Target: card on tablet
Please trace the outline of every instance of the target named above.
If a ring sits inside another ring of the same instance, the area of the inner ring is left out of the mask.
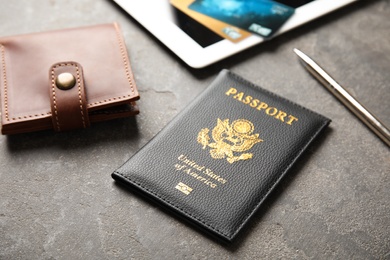
[[[250,36],[251,33],[241,29],[229,24],[223,22],[198,12],[189,9],[188,6],[192,4],[195,0],[171,0],[170,3],[179,10],[195,20],[208,28],[217,34],[224,38],[236,43]]]
[[[265,0],[196,0],[191,4],[189,5],[189,9],[193,10],[237,27],[257,34],[266,38],[272,36],[291,16],[294,13],[295,9],[273,1]]]

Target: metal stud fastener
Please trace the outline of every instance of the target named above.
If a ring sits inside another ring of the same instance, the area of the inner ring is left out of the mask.
[[[65,72],[58,75],[55,81],[57,87],[62,90],[67,90],[73,88],[76,82],[76,80],[74,76],[70,73]]]

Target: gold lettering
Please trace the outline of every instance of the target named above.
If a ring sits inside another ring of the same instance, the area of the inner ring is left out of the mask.
[[[291,115],[290,115],[287,117],[291,120],[287,121],[287,124],[292,125],[292,124],[294,121],[298,121],[298,118],[295,117]]]
[[[204,170],[205,166],[201,166],[196,163],[196,162],[189,159],[184,155],[180,155],[178,158],[178,160],[179,160],[190,166],[199,171],[200,171]]]
[[[217,181],[223,183],[221,184],[225,184],[227,181],[226,180],[222,178],[218,178]]]
[[[228,97],[230,94],[236,94],[237,93],[237,89],[233,88],[231,88],[225,93]]]
[[[253,97],[254,96],[247,95],[246,96],[244,92],[239,92],[239,90],[235,88],[231,87],[227,92],[224,93],[228,96],[230,96],[235,99],[249,106],[258,110],[259,111],[264,111],[264,113],[275,118],[276,119],[289,125],[291,125],[296,121],[298,121],[298,118],[283,111],[282,111],[275,107],[270,106],[266,103],[261,101],[260,100]],[[196,166],[201,167],[197,165],[190,165],[194,168],[198,168]],[[204,169],[199,169],[200,172]]]
[[[193,189],[187,185],[181,182],[177,184],[175,188],[187,195],[189,195],[192,191]]]
[[[181,154],[178,158],[178,160],[184,163],[186,165],[175,164],[175,168],[177,171],[181,171],[191,176],[199,181],[204,183],[212,188],[218,187],[216,186],[218,185],[209,180],[213,179],[223,184],[227,183],[227,180],[224,179],[218,175],[216,175],[213,171],[209,169],[205,169],[205,166],[198,165],[198,163],[197,162],[190,159],[185,155]],[[207,179],[205,178],[204,175],[206,175],[211,178]]]
[[[204,181],[207,179],[201,176],[199,176],[196,178],[200,181]]]
[[[242,101],[243,95],[244,97],[244,92],[241,92],[236,95],[232,97],[236,99],[238,99],[236,100]]]
[[[203,173],[216,180],[221,183],[225,184],[227,181],[219,176],[219,175],[214,174],[214,172],[209,169],[205,169],[207,170],[203,171]]]
[[[275,116],[275,118],[281,120],[279,121],[285,122],[284,119],[287,115],[288,114],[282,111],[278,111],[280,112]]]
[[[253,97],[251,96],[246,96],[243,102],[244,104],[248,104],[252,101]]]
[[[276,114],[278,111],[279,110],[274,107],[270,107],[266,109],[266,114],[267,114],[271,116],[277,115]],[[273,110],[273,112],[269,112],[272,110]]]
[[[259,106],[258,105],[257,110],[261,111],[259,110],[264,109],[268,108],[268,104],[267,104],[263,102],[261,102]]]
[[[250,106],[254,108],[258,106],[258,103],[261,102],[257,99],[256,99],[252,100],[252,102],[250,104]]]

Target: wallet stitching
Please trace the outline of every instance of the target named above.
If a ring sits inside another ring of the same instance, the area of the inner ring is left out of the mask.
[[[44,113],[40,114],[28,115],[16,117],[9,118],[8,101],[8,85],[6,69],[5,52],[5,46],[2,44],[0,44],[1,59],[2,67],[2,75],[4,83],[4,99],[5,115],[6,121],[14,121],[19,119],[19,120],[24,118],[25,119],[29,118],[45,116],[45,114]],[[51,116],[51,112],[47,112],[46,114]]]
[[[134,87],[131,75],[130,68],[129,63],[128,65],[127,57],[124,46],[124,43],[122,39],[120,31],[117,24],[115,23],[114,23],[117,39],[121,54],[124,65],[125,73],[131,89],[132,95],[122,96],[106,99],[97,102],[91,103],[88,104],[88,107],[92,107],[95,105],[109,102],[114,100],[114,101],[118,99],[121,100],[121,99],[125,99],[128,97],[130,97],[135,94]]]
[[[131,95],[127,95],[127,96],[116,97],[102,100],[103,101],[99,101],[92,103],[90,103],[86,106],[91,107],[93,107],[95,105],[101,104],[117,100],[118,98],[118,100],[125,99],[128,97],[131,97]]]
[[[80,108],[81,116],[84,129],[86,127],[85,119],[83,111],[83,106],[81,90],[81,84],[80,73],[79,68],[77,64],[69,64],[75,66],[76,68],[77,79],[78,85],[78,93]]]
[[[54,68],[56,67],[53,67],[51,71],[51,81],[53,102],[54,112],[55,119],[56,125],[57,130],[60,131],[60,126],[58,117],[57,106],[56,98],[55,81],[55,75]]]
[[[52,69],[52,88],[53,100],[55,112],[56,124],[59,131],[60,131],[59,118],[58,120],[57,109],[55,91],[54,70],[59,67],[66,66],[72,66],[76,68],[77,81],[78,87],[78,93],[80,108],[81,117],[82,121],[83,127],[86,128],[85,117],[84,117],[82,100],[81,87],[80,72],[79,67],[77,64],[73,63],[62,63],[55,65]]]
[[[127,61],[127,57],[126,53],[124,49],[124,44],[122,40],[121,34],[119,30],[118,25],[115,23],[114,23],[116,34],[120,49],[121,54],[125,69],[127,79],[130,85],[130,87],[133,95],[134,93],[134,88],[133,83],[131,79],[128,62]]]
[[[1,44],[0,45],[1,51],[2,69],[3,78],[4,84],[4,98],[5,116],[6,120],[9,121],[8,104],[8,97],[7,80],[6,70],[5,55],[5,46]]]

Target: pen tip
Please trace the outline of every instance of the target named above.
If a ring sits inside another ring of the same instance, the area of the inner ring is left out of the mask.
[[[295,48],[292,50],[298,55],[302,53],[299,49]]]

